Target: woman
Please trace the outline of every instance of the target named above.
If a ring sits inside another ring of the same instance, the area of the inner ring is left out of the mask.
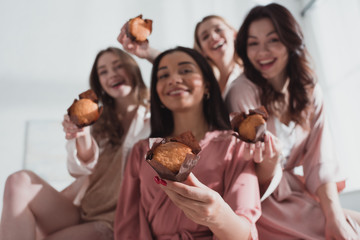
[[[234,43],[237,31],[223,18],[216,15],[208,15],[198,22],[195,28],[194,35],[194,49],[198,50],[209,62],[213,68],[220,86],[223,97],[226,95],[228,87],[232,81],[238,77],[242,71],[241,62],[238,56],[235,54]],[[125,50],[141,58],[147,59],[151,64],[157,55],[158,56],[160,52],[149,45],[148,41],[144,42],[139,42],[133,41],[125,34],[126,23],[122,28],[117,40],[121,43]]]
[[[201,53],[207,60],[212,67],[217,79],[223,99],[225,99],[231,84],[242,72],[242,63],[235,51],[235,39],[237,32],[224,18],[216,15],[208,15],[198,22],[195,28],[194,35],[194,49]],[[268,197],[276,187],[282,174],[280,168],[274,168],[274,171],[268,171],[269,161],[264,161],[265,158],[271,160],[270,166],[276,164],[278,158],[277,139],[268,132],[265,138],[265,144],[258,143],[257,144],[246,144],[246,148],[245,155],[247,159],[253,159],[256,164],[256,173],[259,178],[261,185],[261,201]],[[156,57],[160,52],[150,46],[148,41],[142,42],[133,41],[125,34],[126,24],[124,24],[118,37],[118,41],[121,43],[125,50],[141,58],[145,58],[152,63]]]
[[[194,37],[194,48],[202,53],[207,59],[213,68],[217,78],[223,98],[225,98],[231,83],[234,80],[242,73],[242,65],[241,61],[235,52],[235,48],[234,44],[237,31],[222,17],[215,15],[208,15],[198,22],[195,28]]]
[[[63,126],[66,134],[68,155],[68,167],[71,175],[78,178],[73,184],[62,192],[57,191],[33,172],[24,170],[13,174],[8,178],[5,189],[1,226],[1,239],[35,239],[35,229],[39,228],[46,239],[113,239],[113,228],[114,214],[124,166],[126,157],[133,144],[142,138],[148,137],[150,132],[149,109],[147,102],[148,92],[142,78],[139,67],[131,56],[119,49],[110,47],[99,52],[96,57],[90,75],[90,87],[94,90],[103,106],[103,113],[96,123],[91,127],[85,127],[80,129],[70,121],[68,115],[64,117]],[[23,226],[19,232],[18,228],[19,225]]]
[[[282,163],[283,175],[279,185],[269,198],[262,202],[262,215],[257,225],[260,239],[326,239],[358,239],[360,235],[353,230],[357,225],[341,208],[337,191],[344,187],[343,179],[339,172],[339,165],[332,152],[331,141],[324,111],[324,105],[320,89],[308,62],[308,57],[300,27],[287,9],[277,4],[271,4],[264,6],[258,6],[252,9],[245,19],[238,33],[236,41],[236,50],[244,64],[244,73],[232,85],[226,100],[228,106],[231,111],[242,112],[247,112],[264,104],[270,116],[267,122],[267,129],[280,139],[282,145],[283,159]],[[295,174],[299,166],[303,167],[303,177]],[[273,171],[274,165],[269,164],[268,171]]]
[[[183,183],[160,179],[156,176],[155,172],[145,160],[151,139],[142,140],[135,145],[128,159],[115,218],[115,239],[212,239],[216,237],[220,239],[257,239],[255,223],[260,213],[260,204],[257,179],[255,175],[253,162],[243,160],[242,155],[244,148],[244,144],[232,135],[227,112],[224,107],[219,88],[210,66],[202,56],[196,51],[188,48],[180,47],[163,52],[154,60],[151,85],[151,138],[159,138],[176,136],[186,131],[191,131],[201,146],[200,159],[187,180]]]

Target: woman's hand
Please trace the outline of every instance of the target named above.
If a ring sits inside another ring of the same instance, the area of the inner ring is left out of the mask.
[[[65,138],[68,140],[81,137],[86,135],[90,135],[90,127],[86,127],[82,128],[77,127],[70,119],[70,117],[66,114],[64,117],[62,124],[63,128],[63,130],[65,133]]]
[[[244,155],[245,159],[250,160],[248,159],[253,159],[255,163],[261,163],[264,161],[276,161],[278,160],[280,155],[281,155],[281,150],[280,143],[276,137],[272,133],[267,131],[264,137],[264,142],[259,141],[254,144],[255,143],[246,143],[246,147],[244,153]]]
[[[359,239],[359,237],[351,226],[346,220],[345,215],[341,212],[338,214],[341,216],[337,216],[327,217],[326,221],[325,232],[326,239],[333,240],[331,239],[342,240]]]
[[[167,187],[162,187],[165,192],[174,203],[177,206],[182,210],[187,217],[196,223],[207,226],[215,225],[221,223],[220,217],[223,211],[228,210],[229,206],[225,203],[221,196],[215,191],[209,188],[203,184],[191,173],[188,178],[184,183],[167,181]]]
[[[267,188],[271,180],[275,174],[282,156],[281,152],[280,143],[276,137],[269,132],[266,132],[263,143],[259,141],[254,144],[246,143],[244,153],[244,158],[248,160],[253,159],[256,164],[256,174],[258,178],[259,183],[261,192],[261,196]]]
[[[133,41],[128,37],[126,33],[126,29],[128,22],[122,26],[120,33],[117,38],[118,42],[123,46],[124,50],[125,50],[130,53],[135,55],[140,58],[147,59],[148,61],[152,63],[154,59],[158,56],[160,52],[150,47],[148,41],[140,42]]]
[[[250,233],[250,222],[244,217],[236,215],[234,211],[230,207],[217,192],[209,188],[203,184],[191,173],[184,183],[167,181],[167,182],[161,179],[157,182],[162,184],[162,188],[176,206],[180,208],[188,218],[198,224],[206,226],[211,230],[218,239],[234,239],[238,240],[243,239],[249,239]]]
[[[359,239],[359,238],[352,227],[347,221],[343,210],[341,206],[338,194],[336,183],[330,182],[321,185],[317,190],[316,193],[319,198],[321,207],[325,216],[326,222],[325,229],[325,233],[326,239]]]

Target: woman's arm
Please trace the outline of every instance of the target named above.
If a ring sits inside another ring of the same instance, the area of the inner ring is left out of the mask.
[[[87,175],[91,174],[93,168],[97,162],[99,153],[99,149],[95,141],[92,137],[90,133],[90,127],[79,128],[69,120],[69,115],[65,115],[62,123],[65,134],[65,138],[68,140],[66,144],[67,156],[67,163],[68,169],[71,175],[75,177],[78,177],[83,175]]]
[[[326,219],[326,226],[325,233],[327,239],[357,239],[357,236],[352,228],[346,220],[342,207],[341,207],[336,185],[335,183],[327,183],[320,186],[317,190],[317,196],[319,197],[320,203]]]
[[[156,49],[155,49],[150,46],[148,41],[138,43],[140,42],[132,41],[126,34],[126,25],[129,23],[125,23],[122,27],[119,35],[117,38],[118,41],[123,47],[126,51],[137,56],[137,57],[142,58],[148,60],[152,64],[154,60],[160,53],[161,52]]]
[[[65,138],[68,140],[75,139],[76,143],[77,156],[80,159],[85,163],[89,161],[94,159],[94,147],[95,149],[94,143],[92,137],[90,133],[90,127],[79,128],[73,123],[71,121],[68,115],[65,115],[62,123],[65,134]]]
[[[231,239],[238,240],[250,238],[251,226],[250,222],[245,217],[237,215],[235,213],[217,192],[209,188],[203,184],[191,173],[188,178],[184,183],[167,181],[167,186],[160,185],[161,187],[169,197],[184,213],[187,217],[196,223],[207,226],[214,234],[219,239],[223,240]]]

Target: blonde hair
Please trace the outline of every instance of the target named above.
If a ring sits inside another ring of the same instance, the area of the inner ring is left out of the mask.
[[[231,25],[222,17],[217,15],[207,15],[209,16],[205,16],[202,20],[197,23],[195,28],[194,35],[194,44],[193,48],[203,54],[203,51],[201,47],[200,40],[198,36],[198,32],[201,25],[206,21],[213,19],[217,19],[221,21],[228,27],[236,33],[237,33],[237,30]],[[213,69],[216,76],[217,76],[219,72],[217,67],[213,60],[208,57],[206,57],[206,58]],[[242,66],[242,62],[238,55],[237,56],[236,51],[234,51],[234,61],[241,66]]]

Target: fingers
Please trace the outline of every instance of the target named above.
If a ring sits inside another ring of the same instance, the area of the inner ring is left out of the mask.
[[[263,156],[262,143],[259,141],[255,143],[254,159],[254,162],[257,163],[261,163],[263,160]]]
[[[80,128],[75,125],[70,119],[68,115],[64,115],[64,119],[62,123],[63,129],[63,130],[65,133],[65,138],[68,140],[78,137],[78,134],[84,132],[85,130],[85,128]]]
[[[270,135],[266,133],[266,135],[264,137],[264,147],[265,145],[264,154],[264,158],[270,159],[270,158],[274,157],[273,141],[271,135]]]
[[[191,173],[187,179],[184,183],[177,182],[167,181],[167,186],[162,188],[167,191],[171,191],[185,198],[197,201],[204,202],[205,200],[205,202],[209,200],[209,190],[212,191],[208,187],[203,184]]]
[[[255,146],[254,148],[254,144],[246,143],[245,144],[245,148],[243,154],[243,156],[245,160],[249,160],[253,158],[253,153]]]

